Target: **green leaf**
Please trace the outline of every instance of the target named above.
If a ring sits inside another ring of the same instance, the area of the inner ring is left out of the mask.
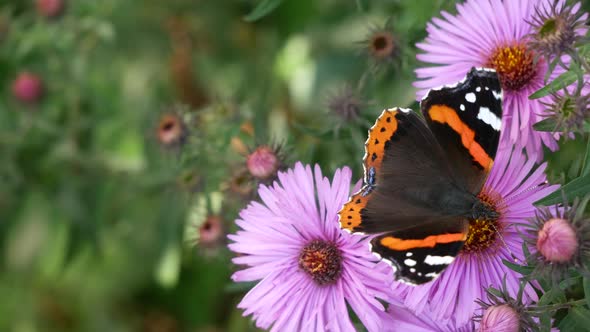
[[[562,203],[563,200],[562,195],[562,190],[565,194],[565,196],[568,201],[572,201],[576,197],[580,197],[584,196],[590,192],[590,175],[585,175],[587,176],[580,177],[573,180],[547,196],[535,202],[534,205],[542,205],[547,206]]]
[[[487,289],[487,293],[488,292],[493,295],[499,298],[501,298],[503,297],[503,293],[499,290],[492,287],[491,287]]]
[[[178,282],[180,272],[181,258],[181,248],[177,245],[172,244],[167,246],[159,262],[155,272],[155,277],[159,285],[165,288],[170,288],[176,286]]]
[[[257,282],[232,282],[234,283],[229,283],[224,287],[224,291],[228,293],[246,293],[257,285]]]
[[[368,9],[368,0],[356,0],[356,2],[357,8],[359,12],[366,12]]]
[[[278,7],[284,0],[261,0],[258,4],[249,14],[244,17],[244,20],[248,22],[253,22],[267,15]]]
[[[577,330],[579,331],[583,330],[588,331],[590,331],[590,311],[580,306],[576,306],[578,307],[573,307],[570,311],[570,315],[572,316],[574,320],[577,324],[576,325],[582,329]]]
[[[513,263],[507,260],[503,260],[504,265],[505,265],[511,269],[523,275],[527,275],[531,274],[534,269],[534,267],[524,266]]]
[[[581,176],[587,176],[590,172],[590,136],[589,134],[588,138],[584,157],[581,171]]]
[[[540,121],[534,124],[533,127],[536,131],[547,132],[553,132],[558,130],[558,126],[556,120],[553,118],[547,118],[545,119]]]
[[[570,331],[575,332],[577,328],[577,324],[575,319],[573,315],[570,311],[559,323],[558,327],[561,332],[568,332]]]
[[[540,331],[543,332],[550,332],[551,330],[551,324],[552,318],[550,313],[548,312],[546,312],[539,316],[540,326]]]
[[[548,95],[556,92],[574,83],[578,78],[577,72],[571,71],[567,71],[556,78],[550,83],[529,96],[529,99],[537,99]]]
[[[584,43],[584,44],[579,46],[577,49],[581,56],[584,56],[590,54],[590,44]]]
[[[589,308],[590,306],[590,278],[583,278],[583,285],[586,301]]]
[[[545,119],[540,121],[534,124],[533,127],[536,131],[547,132],[551,132],[560,131],[560,128],[558,126],[556,119],[552,118],[547,118]],[[585,121],[581,131],[585,132],[590,132],[590,123],[586,122]]]
[[[553,303],[559,303],[566,300],[565,294],[563,290],[557,287],[553,287],[555,288],[552,288],[542,295],[538,302],[539,307],[540,306],[547,305]]]
[[[559,287],[564,291],[573,286],[579,283],[581,276],[579,275],[575,275],[577,276],[570,277],[563,280],[559,282]]]
[[[526,242],[523,242],[522,247],[523,253],[525,258],[528,258],[530,255],[530,251]]]

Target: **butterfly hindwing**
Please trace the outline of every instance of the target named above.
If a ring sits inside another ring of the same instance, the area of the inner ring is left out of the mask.
[[[396,278],[410,284],[420,284],[428,282],[437,277],[455,258],[465,242],[467,235],[467,222],[456,218],[441,218],[435,222],[405,230],[385,233],[372,239],[371,244],[371,250],[377,255],[395,267]]]
[[[502,95],[500,83],[497,75],[493,70],[473,68],[462,82],[455,85],[431,90],[421,102],[421,109],[429,126],[447,155],[452,167],[456,173],[461,175],[461,185],[474,194],[479,193],[492,166],[498,145],[502,121]]]

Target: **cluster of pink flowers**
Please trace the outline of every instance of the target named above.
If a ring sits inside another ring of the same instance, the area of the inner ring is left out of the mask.
[[[292,169],[278,173],[278,179],[272,186],[260,185],[258,192],[261,202],[253,201],[242,211],[236,222],[240,230],[230,238],[229,248],[239,255],[232,261],[246,267],[233,274],[235,282],[259,281],[238,305],[246,315],[252,315],[258,327],[275,331],[354,331],[355,327],[349,313],[353,312],[368,331],[500,331],[517,331],[520,325],[518,309],[505,303],[484,308],[476,301],[485,300],[487,287],[502,288],[515,297],[520,288],[520,274],[506,267],[503,261],[525,262],[522,233],[516,226],[529,224],[538,215],[533,203],[556,190],[557,186],[546,185],[545,164],[539,164],[543,157],[543,147],[557,150],[556,135],[534,131],[532,125],[542,119],[545,99],[529,100],[529,96],[544,85],[549,67],[545,60],[537,58],[527,43],[535,13],[547,12],[550,6],[566,6],[561,2],[553,5],[548,1],[532,1],[469,0],[457,6],[457,15],[444,12],[427,25],[428,37],[416,46],[423,51],[417,59],[433,65],[416,70],[419,100],[429,89],[458,81],[473,67],[492,67],[499,73],[504,92],[504,117],[500,147],[484,188],[494,192],[502,206],[494,241],[498,243],[479,250],[461,252],[455,261],[434,281],[420,286],[412,286],[394,281],[391,268],[373,256],[367,247],[370,237],[354,235],[340,230],[337,213],[350,196],[352,172],[345,167],[336,171],[331,181],[323,175],[319,166],[312,167],[298,163]],[[542,228],[536,251],[554,253],[551,236],[570,232],[559,225],[562,221],[552,221]],[[524,304],[536,302],[538,295],[532,287],[525,287],[518,300]],[[556,245],[561,253],[571,250],[568,260],[578,248],[564,248],[562,243]],[[561,74],[565,70],[558,68],[551,72],[549,80]],[[577,12],[580,6],[576,3],[571,10]]]

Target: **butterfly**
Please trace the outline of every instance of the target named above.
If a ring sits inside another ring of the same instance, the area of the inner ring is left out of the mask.
[[[494,69],[472,68],[463,80],[453,85],[431,90],[421,101],[420,106],[424,119],[411,110],[398,108],[384,110],[370,130],[365,146],[363,187],[339,210],[339,221],[342,228],[353,233],[378,234],[370,242],[372,252],[396,268],[396,279],[411,284],[422,284],[433,280],[451,263],[460,251],[467,238],[470,219],[487,218],[498,218],[497,212],[478,197],[492,166],[498,147],[502,123],[502,92],[500,82]]]

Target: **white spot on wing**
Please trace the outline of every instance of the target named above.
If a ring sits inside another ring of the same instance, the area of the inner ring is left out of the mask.
[[[454,259],[454,257],[452,256],[435,256],[427,255],[425,261],[426,264],[431,265],[447,265],[451,263]]]
[[[476,89],[476,92],[480,92],[481,91],[481,87],[478,86]]]
[[[414,260],[410,259],[406,259],[405,261],[404,259],[404,264],[408,266],[414,266],[418,263]]]
[[[410,109],[406,108],[393,108],[395,109],[390,109],[390,111],[398,110],[399,111],[403,113],[409,113],[414,112]]]
[[[467,93],[465,96],[466,101],[471,103],[475,103],[476,101],[476,95],[473,93]]]
[[[368,243],[369,250],[371,251],[374,256],[378,258],[378,260],[386,263],[387,264],[393,269],[394,273],[397,271],[397,268],[391,261],[387,259],[383,259],[382,256],[378,253],[373,251],[371,243]]]
[[[477,118],[481,120],[492,127],[494,130],[499,131],[501,127],[501,119],[494,114],[489,108],[485,107],[480,107],[479,112],[477,116]]]
[[[462,111],[466,111],[464,110],[466,109],[464,104],[461,104],[460,106],[460,110]]]
[[[406,257],[410,257],[414,254],[411,252],[407,252],[406,255]]]
[[[466,80],[468,76],[467,75],[460,80],[460,81],[450,84],[437,87],[431,89],[422,97],[421,101],[423,101],[429,96],[431,91],[439,91],[443,89],[447,89],[454,88],[461,84],[465,83]]]
[[[431,91],[439,91],[443,89],[452,88],[454,88],[462,84],[467,80],[469,73],[459,81],[452,84],[445,85],[433,88],[428,91],[421,99],[423,101],[428,97]],[[478,71],[482,71],[491,72],[495,73],[496,72],[493,68],[476,67],[477,72]]]
[[[429,273],[428,273],[424,276],[426,277],[430,277],[435,278],[440,274],[433,272]]]
[[[410,272],[413,273],[417,272],[416,271],[416,269],[414,268],[410,268]]]

